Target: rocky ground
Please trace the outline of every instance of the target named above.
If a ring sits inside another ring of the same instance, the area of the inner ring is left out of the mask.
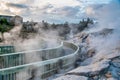
[[[72,41],[77,44],[78,44],[81,49],[81,51],[80,51],[78,59],[76,64],[77,64],[78,67],[75,69],[66,73],[66,74],[58,78],[54,79],[55,80],[120,80],[120,49],[118,48],[117,48],[113,50],[111,50],[106,53],[97,53],[95,49],[90,47],[89,48],[89,44],[90,34],[82,33],[75,35],[74,38],[70,41]],[[104,28],[103,33],[101,30],[100,33],[97,33],[98,36],[99,34],[103,36],[105,36],[109,34],[110,32],[111,34],[112,29],[110,29],[106,30],[108,29],[105,30]]]

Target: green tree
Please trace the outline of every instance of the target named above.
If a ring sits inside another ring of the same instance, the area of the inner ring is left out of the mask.
[[[93,20],[92,20],[89,18],[87,18],[87,20],[82,19],[84,20],[80,21],[79,25],[78,30],[81,31],[88,27],[88,24],[93,24]]]
[[[9,25],[9,24],[6,18],[1,18],[0,20],[0,24],[4,24]]]
[[[5,32],[9,31],[12,27],[10,26],[7,20],[8,19],[3,18],[1,19],[0,20],[0,30],[2,37],[2,41],[4,41],[4,34],[3,36],[4,32]]]

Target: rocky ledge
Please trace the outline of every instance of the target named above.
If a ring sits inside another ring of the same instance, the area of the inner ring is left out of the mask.
[[[81,34],[88,37],[85,37],[83,41],[83,38],[79,35],[75,38],[73,38],[78,40],[75,41],[74,39],[73,41],[77,42],[77,43],[80,47],[81,50],[79,54],[78,67],[75,69],[66,73],[65,75],[55,79],[53,80],[120,80],[120,48],[116,48],[112,50],[106,51],[101,51],[97,53],[95,50],[95,49],[89,47],[89,42],[88,42],[90,38],[89,38],[88,34],[83,34],[85,35]],[[81,44],[78,44],[79,43]]]

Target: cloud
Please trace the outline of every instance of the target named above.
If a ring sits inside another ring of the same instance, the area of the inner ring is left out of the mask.
[[[98,13],[97,12],[101,11],[102,7],[106,6],[104,5],[106,4],[93,4],[91,5],[87,5],[89,6],[85,7],[85,15],[93,17],[96,17],[94,16]]]
[[[6,3],[6,6],[16,8],[27,8],[29,7],[23,4],[20,4],[10,3]]]
[[[90,17],[98,18],[98,19],[101,19],[101,17],[103,17],[103,18],[106,17],[107,19],[110,20],[108,19],[110,16],[107,15],[115,16],[113,14],[112,15],[110,11],[112,11],[115,12],[115,11],[118,11],[119,12],[120,5],[119,4],[120,4],[120,0],[114,0],[110,2],[109,4],[92,4],[85,7],[85,15],[90,16]],[[102,16],[101,16],[102,13]],[[108,5],[110,5],[108,6]],[[111,7],[112,6],[112,7]],[[109,7],[110,7],[110,8]],[[116,12],[117,13],[117,12]],[[116,15],[117,15],[117,14]]]
[[[81,3],[88,4],[107,4],[112,0],[98,0],[100,1],[96,0],[75,0],[78,1]]]
[[[48,11],[45,12],[48,14],[57,15],[67,17],[73,17],[79,12],[80,8],[79,6],[72,7],[70,6],[63,6],[65,7],[55,8],[54,8]]]
[[[70,21],[79,21],[81,17],[81,16],[85,16],[89,14],[93,14],[94,9],[92,8],[86,8],[86,6],[90,5],[89,3],[90,1],[94,3],[98,0],[64,0],[65,1],[57,0],[58,1],[54,0],[11,0],[7,1],[3,0],[1,1],[0,2],[0,14],[5,14],[5,13],[9,15],[19,15],[21,16],[26,20],[24,21],[32,19],[35,21],[40,21],[44,19],[48,21],[52,20],[50,21],[64,22],[65,20]],[[86,1],[86,3],[84,2]]]
[[[21,15],[23,11],[27,9],[28,7],[29,9],[29,7],[23,4],[13,3],[8,2],[4,1],[0,1],[0,14],[7,15]]]
[[[95,18],[96,20],[97,18],[97,21],[99,25],[99,26],[96,27],[100,29],[101,27],[102,29],[106,27],[107,28],[114,28],[119,29],[120,23],[119,25],[120,17],[118,17],[120,13],[120,9],[119,11],[120,5],[120,0],[114,0],[112,1],[108,4],[100,5],[91,5],[86,8],[88,9],[89,8],[93,9],[90,11],[95,13],[93,14],[88,14],[90,15],[86,14],[91,17],[91,16]]]
[[[13,14],[10,10],[0,10],[0,14],[10,15],[14,15]]]

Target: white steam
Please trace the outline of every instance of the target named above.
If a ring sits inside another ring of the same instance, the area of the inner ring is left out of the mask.
[[[107,29],[114,29],[112,33],[113,34],[110,34],[106,36],[99,36],[101,35],[95,36],[91,36],[90,43],[90,47],[92,47],[96,49],[97,50],[96,59],[98,59],[98,57],[102,56],[103,58],[111,53],[112,51],[120,48],[120,33],[119,35],[120,31],[120,22],[119,24],[120,18],[120,1],[118,0],[114,0],[112,1],[108,4],[105,4],[98,8],[94,8],[96,7],[93,5],[88,7],[91,7],[95,14],[94,15],[95,18],[97,18],[98,22],[96,26],[96,27],[90,29],[88,32],[99,32],[100,30]]]

